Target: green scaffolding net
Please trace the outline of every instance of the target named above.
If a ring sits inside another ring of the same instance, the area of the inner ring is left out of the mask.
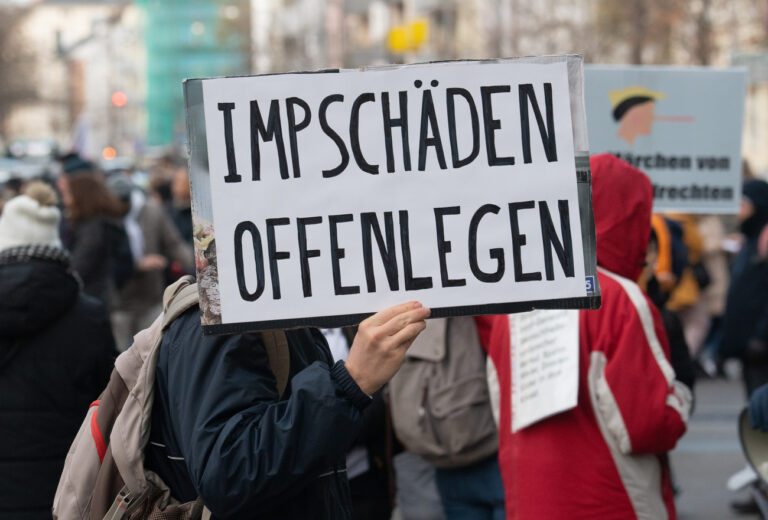
[[[148,117],[147,128],[147,145],[152,146],[164,146],[183,142],[185,133],[182,82],[186,78],[196,78],[248,74],[250,67],[250,3],[246,0],[135,0],[136,4],[142,8],[144,37],[146,52],[146,83],[147,87],[146,108]]]

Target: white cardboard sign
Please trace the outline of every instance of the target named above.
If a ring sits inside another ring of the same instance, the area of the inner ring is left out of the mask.
[[[599,288],[595,287],[594,242],[588,174],[575,165],[586,153],[580,57],[563,56],[537,61],[457,62],[366,70],[187,80],[186,85],[198,275],[206,334],[308,325],[327,326],[349,325],[387,306],[415,299],[432,308],[434,316],[511,312],[539,307],[594,307],[599,305]]]
[[[539,310],[510,316],[512,379],[512,431],[515,432],[550,416],[572,409],[577,405],[579,373],[579,312],[574,310]]]

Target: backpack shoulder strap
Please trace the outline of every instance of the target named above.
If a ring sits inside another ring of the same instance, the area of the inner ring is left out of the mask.
[[[290,368],[290,353],[287,338],[283,330],[261,331],[261,336],[267,352],[271,369],[275,376],[279,395],[283,395],[287,386]],[[163,306],[164,312],[163,323],[164,330],[171,322],[188,309],[198,304],[199,300],[198,288],[192,276],[185,276],[166,289],[163,298]]]
[[[287,338],[284,330],[270,330],[261,332],[262,339],[269,358],[270,367],[276,378],[278,393],[282,397],[286,389],[289,376],[290,366],[290,353]]]
[[[198,288],[192,276],[184,276],[173,284],[166,288],[163,298],[163,329],[167,328],[167,326],[181,314],[198,303],[199,299]]]

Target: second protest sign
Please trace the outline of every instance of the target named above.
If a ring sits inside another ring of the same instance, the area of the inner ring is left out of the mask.
[[[365,70],[192,80],[185,82],[191,155],[196,251],[205,332],[216,333],[309,325],[340,326],[359,322],[365,316],[397,303],[415,299],[432,308],[434,316],[512,312],[537,307],[594,307],[600,304],[596,284],[580,57],[562,56],[515,61],[446,63]]]
[[[589,135],[593,153],[612,153],[646,173],[653,183],[655,212],[665,212],[734,214],[738,212],[742,171],[741,142],[746,85],[746,71],[742,69],[716,69],[703,67],[637,66],[589,66],[586,70],[586,101],[589,108]]]

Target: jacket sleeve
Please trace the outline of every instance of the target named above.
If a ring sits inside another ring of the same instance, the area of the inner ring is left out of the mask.
[[[496,326],[497,320],[508,320],[507,316],[495,315],[486,315],[484,316],[475,316],[474,319],[478,332],[482,347],[486,352],[486,354],[489,354],[491,349],[490,347],[493,337],[494,326]]]
[[[669,361],[669,349],[661,317],[637,285],[625,280],[620,295],[606,303],[607,311],[595,332],[600,339],[598,346],[605,353],[604,372],[591,381],[598,405],[596,412],[602,415],[602,420],[617,443],[619,450],[626,454],[660,454],[671,450],[685,431],[692,399],[690,389],[675,379],[674,371]],[[590,368],[592,374],[598,370],[593,359]]]
[[[254,511],[268,509],[283,501],[341,461],[358,434],[362,411],[371,399],[359,389],[341,362],[331,367],[319,361],[308,366],[290,379],[290,398],[279,401],[274,378],[259,334],[249,334],[219,337],[204,337],[200,334],[199,319],[195,313],[191,319],[196,321],[197,327],[188,327],[171,344],[171,350],[182,344],[176,361],[169,365],[168,387],[174,389],[170,402],[175,417],[171,418],[189,474],[197,492],[216,517],[250,517]],[[189,325],[189,316],[181,323]]]
[[[81,352],[82,360],[77,366],[79,383],[83,385],[86,392],[94,400],[101,394],[108,382],[118,353],[116,348],[107,310],[102,304],[93,299],[84,300],[82,296],[79,304],[87,315],[87,320],[83,325],[84,330],[81,335],[85,341]]]
[[[94,330],[98,335],[100,340],[93,347],[97,349],[93,356],[94,368],[94,383],[96,391],[94,395],[98,395],[106,386],[110,378],[111,373],[114,367],[115,360],[118,354],[108,314],[102,306],[100,325]]]
[[[178,262],[182,267],[185,272],[191,273],[195,272],[193,247],[183,240],[179,231],[172,219],[162,211],[158,222],[161,228],[160,230],[163,250],[163,254],[172,261]]]

